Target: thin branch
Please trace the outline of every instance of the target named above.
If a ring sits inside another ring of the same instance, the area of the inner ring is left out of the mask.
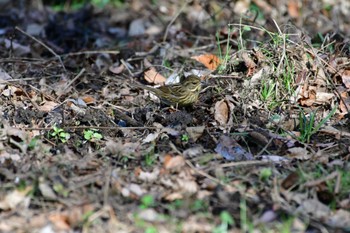
[[[85,72],[85,68],[84,68],[77,74],[79,75],[75,75],[77,76],[73,78],[70,82],[66,84],[62,91],[62,95],[61,93],[56,99],[56,101],[59,99],[68,88],[69,87]]]
[[[186,1],[181,8],[177,14],[172,19],[167,26],[163,39],[163,42],[167,41],[166,40],[171,26],[183,11],[187,5],[188,5],[189,1]]]
[[[32,39],[41,45],[45,48],[57,58],[61,64],[61,65],[64,70],[64,72],[68,72],[67,71],[62,60],[60,55],[59,55],[55,52],[49,47],[41,41],[39,40],[27,33],[17,26],[14,28],[19,31],[25,35]]]

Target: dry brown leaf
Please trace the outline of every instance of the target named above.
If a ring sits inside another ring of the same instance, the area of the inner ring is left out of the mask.
[[[212,70],[216,70],[218,66],[219,66],[221,62],[219,58],[216,55],[212,54],[205,54],[197,56],[192,56],[191,59],[193,59],[201,63],[207,67],[208,69]]]
[[[38,106],[39,110],[45,112],[49,112],[53,110],[53,109],[59,104],[53,101],[45,101],[43,105]]]
[[[15,190],[7,194],[0,202],[0,210],[12,210],[16,208],[20,203],[25,203],[23,204],[28,205],[31,198],[26,195],[32,190],[32,187],[28,186],[23,190]]]
[[[300,178],[298,173],[297,172],[293,172],[291,173],[282,181],[281,185],[284,189],[288,189],[295,185],[296,185]]]
[[[350,110],[350,103],[349,96],[347,92],[348,91],[344,91],[340,92],[340,94],[344,101],[340,101],[339,107],[341,111],[343,114],[347,114],[348,110],[349,108]],[[345,100],[346,106],[344,103]]]
[[[315,87],[310,87],[310,89],[305,91],[303,91],[302,96],[304,97],[299,100],[301,105],[304,106],[312,106],[316,101],[316,96],[317,94],[315,90]],[[305,90],[303,87],[302,90]]]
[[[193,139],[194,142],[196,142],[198,138],[202,136],[203,132],[204,132],[205,126],[198,126],[196,127],[188,127],[187,126],[186,131],[191,139]]]
[[[224,126],[231,125],[233,120],[232,117],[232,112],[234,107],[233,104],[229,101],[225,99],[224,99],[220,101],[218,101],[215,105],[215,111],[214,116],[215,120],[219,123],[220,126]]]
[[[190,194],[194,194],[198,192],[199,188],[197,182],[196,182],[193,180],[191,180],[186,177],[187,179],[179,179],[177,180],[179,188],[180,188],[183,193]]]
[[[82,97],[82,100],[87,104],[91,104],[96,103],[96,100],[91,96],[84,96],[86,97]]]
[[[294,18],[298,18],[299,16],[299,12],[298,1],[294,0],[289,0],[288,3],[288,12],[290,17]]]
[[[173,157],[169,155],[168,154],[164,160],[164,168],[168,170],[170,169],[174,169],[182,167],[185,165],[185,159],[181,156],[177,156]]]
[[[256,64],[253,60],[249,55],[247,52],[243,52],[245,53],[241,53],[243,54],[241,55],[244,61],[246,66],[248,69],[247,76],[252,76],[254,72],[257,65]]]
[[[174,192],[170,194],[165,196],[164,199],[168,201],[173,201],[181,199],[183,199],[183,194],[179,192]]]
[[[153,84],[164,84],[166,80],[166,78],[159,73],[153,66],[146,71],[144,73],[144,78],[148,83]]]
[[[310,159],[311,158],[311,154],[304,148],[300,147],[296,147],[288,149],[288,154],[289,152],[288,157],[290,158],[294,158],[302,160]]]
[[[335,97],[333,93],[321,92],[317,92],[316,94],[316,98],[315,103],[320,104],[325,104],[330,103],[330,100]]]
[[[137,167],[134,172],[136,177],[138,177],[138,179],[149,182],[152,182],[159,178],[160,171],[156,168],[151,172],[147,172],[143,171],[140,167]]]
[[[109,71],[113,73],[114,74],[118,74],[122,73],[125,67],[124,64],[119,64],[121,65],[117,64],[113,64],[113,65],[109,67]]]
[[[215,119],[220,125],[224,125],[228,122],[229,116],[229,107],[226,101],[225,100],[221,100],[215,104]]]
[[[350,87],[350,69],[345,69],[347,70],[344,70],[341,74],[342,81],[345,86],[349,91]]]
[[[62,213],[52,213],[48,218],[54,225],[54,226],[60,230],[67,231],[71,229],[69,224],[68,221],[68,216],[66,214]]]
[[[75,206],[71,208],[70,209],[67,213],[68,223],[72,225],[76,225],[83,221],[84,217],[88,212],[92,212],[94,210],[94,206],[91,204],[85,204],[81,206]]]
[[[148,83],[153,84],[164,84],[166,80],[166,78],[159,73],[153,66],[152,63],[145,58],[143,62],[144,62],[144,67],[149,69],[144,72],[144,78]]]

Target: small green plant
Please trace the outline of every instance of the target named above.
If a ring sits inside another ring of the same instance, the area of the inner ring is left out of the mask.
[[[263,101],[267,101],[273,99],[274,95],[274,93],[276,85],[275,83],[267,81],[263,82],[261,90],[261,98]]]
[[[221,224],[218,226],[214,228],[213,233],[227,233],[228,231],[229,225],[233,225],[234,223],[234,221],[232,217],[229,212],[225,211],[222,211],[220,215]]]
[[[63,196],[64,197],[68,197],[69,193],[70,192],[66,189],[64,187],[61,183],[55,183],[53,186],[54,191],[59,194]]]
[[[288,216],[282,216],[282,221],[280,225],[278,226],[279,232],[284,233],[290,233],[291,231],[294,219],[294,217]]]
[[[316,123],[316,112],[318,111],[313,111],[309,114],[309,118],[301,108],[301,110],[299,114],[299,118],[300,122],[299,125],[300,135],[298,139],[303,142],[305,142],[309,143],[312,135],[314,135],[325,123],[327,121],[333,116],[337,108],[337,104],[329,113],[326,117],[322,119],[322,121],[317,124]]]
[[[196,200],[191,204],[190,209],[195,212],[203,211],[207,211],[208,207],[208,206],[209,205],[202,200],[198,199]]]
[[[241,226],[241,230],[244,232],[253,232],[253,226],[251,222],[249,221],[247,213],[247,207],[246,202],[244,198],[242,198],[240,204],[240,214]]]
[[[163,66],[167,68],[171,68],[171,62],[168,60],[164,60],[163,62]]]
[[[156,233],[159,231],[153,226],[149,227],[148,226],[145,230],[145,233]]]
[[[168,209],[171,210],[177,210],[183,206],[183,200],[179,199],[178,199],[176,200],[175,200],[167,205]]]
[[[228,64],[228,62],[230,58],[230,54],[229,54],[231,50],[230,39],[232,31],[231,27],[232,26],[228,25],[228,33],[227,38],[225,55],[222,53],[220,40],[218,31],[216,34],[216,36],[218,49],[220,61],[221,61],[219,66],[217,70],[218,70],[218,73],[221,73],[225,71]]]
[[[55,11],[61,11],[78,10],[82,8],[86,5],[91,3],[93,5],[99,8],[103,8],[107,6],[105,5],[111,5],[117,8],[122,7],[125,5],[125,1],[121,0],[74,0],[70,1],[62,1],[57,4],[51,6],[51,8]]]
[[[38,143],[39,138],[35,137],[33,137],[30,141],[28,147],[29,150],[31,150],[35,148]]]
[[[269,179],[272,174],[272,169],[270,168],[262,168],[260,171],[260,176],[259,174],[260,180],[265,181]]]
[[[138,207],[141,209],[146,209],[151,207],[155,204],[154,197],[152,195],[148,194],[144,196],[141,199],[141,205]]]
[[[152,152],[148,153],[145,155],[145,162],[147,166],[152,166],[156,160],[157,158],[157,156]]]
[[[98,133],[96,129],[90,129],[88,130],[84,130],[84,139],[88,140],[86,141],[94,142],[102,139],[104,137],[99,133]]]
[[[70,134],[64,131],[65,130],[56,126],[54,126],[52,130],[53,132],[50,133],[50,136],[56,140],[56,141],[59,140],[63,143],[67,142],[69,140],[70,136]]]
[[[183,134],[181,137],[181,141],[186,142],[190,141],[189,140],[189,136],[187,134]]]

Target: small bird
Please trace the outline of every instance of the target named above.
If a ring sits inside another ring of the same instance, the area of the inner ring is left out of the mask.
[[[161,101],[167,105],[171,105],[186,106],[190,105],[194,103],[198,100],[199,94],[201,90],[201,79],[195,75],[191,75],[186,78],[180,82],[176,84],[167,85],[156,88],[151,87],[140,84],[136,84],[137,87],[153,92],[155,95],[159,97]]]

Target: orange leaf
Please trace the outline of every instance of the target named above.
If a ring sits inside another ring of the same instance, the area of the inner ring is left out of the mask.
[[[172,157],[169,155],[170,156],[166,156],[164,160],[164,168],[168,170],[183,167],[185,164],[185,160],[182,156],[178,156]]]
[[[153,68],[151,68],[144,72],[144,79],[149,83],[160,84],[164,84],[166,78],[156,71],[156,69],[152,67]]]
[[[350,69],[345,69],[341,74],[341,76],[343,83],[349,91],[350,87]]]
[[[88,104],[92,104],[96,102],[96,100],[91,96],[86,96],[82,98],[85,103]]]
[[[197,56],[192,56],[191,59],[193,59],[201,63],[207,67],[208,69],[212,70],[216,70],[216,68],[220,65],[221,61],[220,60],[216,55],[212,54],[205,54]]]
[[[294,0],[290,0],[288,3],[288,11],[289,15],[293,18],[298,18],[299,16],[298,2]]]

